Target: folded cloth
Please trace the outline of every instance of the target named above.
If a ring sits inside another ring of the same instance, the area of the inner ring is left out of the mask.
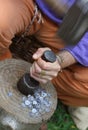
[[[3,60],[7,59],[12,58],[12,55],[9,49],[7,49],[5,53],[1,54],[0,55],[0,61]]]
[[[76,125],[79,130],[87,130],[88,128],[88,107],[68,107],[68,110],[72,117],[72,118]]]

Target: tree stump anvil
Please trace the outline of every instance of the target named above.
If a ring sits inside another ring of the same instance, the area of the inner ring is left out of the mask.
[[[43,123],[41,122],[46,122],[53,114],[56,108],[57,104],[57,94],[55,89],[51,82],[49,82],[45,85],[41,84],[41,87],[45,89],[45,90],[51,94],[51,98],[52,104],[50,110],[50,112],[42,114],[40,115],[42,116],[35,117],[31,117],[29,116],[29,112],[28,108],[22,108],[21,104],[22,100],[23,94],[18,91],[17,87],[17,83],[20,78],[24,73],[28,73],[30,69],[31,64],[25,61],[18,59],[20,60],[14,59],[8,59],[10,60],[1,61],[0,64],[0,128],[1,126],[0,130],[39,130],[40,126]],[[12,93],[12,95],[7,95],[10,93]]]

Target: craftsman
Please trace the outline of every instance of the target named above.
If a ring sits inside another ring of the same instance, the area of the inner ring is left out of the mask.
[[[77,45],[73,47],[71,46],[67,47],[65,46],[64,48],[64,43],[61,39],[57,37],[57,31],[63,19],[63,17],[58,18],[56,14],[54,14],[54,13],[43,0],[35,0],[35,2],[32,0],[0,0],[0,60],[3,60],[7,58],[11,58],[12,57],[10,51],[9,52],[9,47],[12,42],[12,38],[16,37],[14,36],[16,35],[20,35],[24,33],[29,24],[32,24],[31,27],[28,32],[27,35],[34,35],[39,41],[43,42],[46,46],[46,48],[40,48],[33,56],[33,57],[35,61],[32,66],[30,70],[31,76],[43,83],[45,83],[49,80],[52,80],[52,82],[56,88],[58,96],[58,97],[65,105],[78,107],[83,106],[88,106],[88,54],[88,33],[86,33]],[[57,58],[56,62],[52,63],[49,63],[44,61],[40,58],[43,53],[46,49],[51,49],[57,54]],[[69,8],[72,4],[73,4],[74,0],[69,0],[71,1],[65,0],[61,0],[67,4]],[[86,127],[87,128],[88,124]]]

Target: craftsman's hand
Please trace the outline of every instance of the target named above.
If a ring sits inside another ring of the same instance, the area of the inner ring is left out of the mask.
[[[32,77],[38,81],[42,83],[46,83],[50,80],[51,80],[55,77],[56,77],[58,73],[61,69],[61,68],[58,61],[57,60],[53,63],[47,62],[43,60],[42,60],[41,56],[43,55],[44,51],[49,50],[51,49],[48,48],[39,48],[36,52],[35,54],[34,52],[33,59],[35,60],[31,68],[30,69],[30,73],[31,77]]]

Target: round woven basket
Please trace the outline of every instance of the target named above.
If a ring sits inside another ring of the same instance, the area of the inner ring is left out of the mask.
[[[18,121],[25,124],[34,124],[41,123],[43,121],[47,121],[53,114],[56,108],[57,104],[57,96],[56,91],[51,82],[49,82],[45,85],[41,84],[41,87],[45,89],[45,90],[51,94],[51,98],[50,100],[52,101],[52,105],[50,109],[50,112],[42,114],[41,116],[35,117],[30,117],[28,113],[29,113],[29,109],[27,108],[23,108],[21,105],[22,101],[22,97],[25,96],[19,92],[17,88],[17,83],[20,78],[24,73],[29,72],[31,64],[25,61],[21,60],[13,59],[8,59],[10,60],[1,61],[0,64],[0,108],[13,117]],[[10,92],[12,95],[13,96],[9,96]]]

